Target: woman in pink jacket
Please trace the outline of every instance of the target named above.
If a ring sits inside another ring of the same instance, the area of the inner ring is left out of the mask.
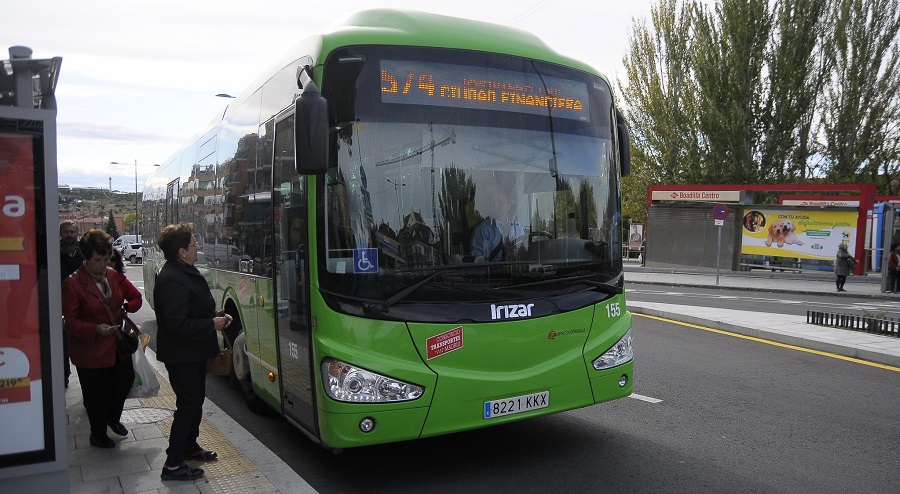
[[[79,247],[85,259],[84,264],[62,283],[62,310],[69,339],[69,356],[76,368],[81,385],[84,405],[87,412],[91,428],[90,443],[95,447],[110,448],[116,446],[107,434],[107,426],[120,436],[128,436],[128,431],[120,420],[126,398],[134,382],[134,372],[130,355],[121,355],[117,352],[116,333],[126,312],[136,312],[142,305],[141,293],[124,275],[107,266],[113,246],[111,237],[101,230],[92,229],[82,237]]]

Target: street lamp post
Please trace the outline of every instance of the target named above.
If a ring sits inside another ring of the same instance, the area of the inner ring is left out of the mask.
[[[397,229],[402,228],[403,224],[403,220],[401,212],[401,199],[399,191],[399,187],[406,187],[406,184],[399,181],[394,181],[387,177],[387,182],[394,186],[397,197],[397,203],[398,217],[401,225]]]
[[[139,237],[138,206],[138,188],[137,165],[137,160],[134,161],[135,181],[135,217],[133,223],[135,235]],[[118,165],[126,165],[127,163],[113,161],[109,164]]]
[[[138,182],[138,176],[137,171],[138,163],[136,159],[134,160],[135,182],[135,216],[133,224],[134,228],[134,234],[139,237],[140,235],[138,217],[139,219]],[[118,162],[113,161],[109,164],[118,165],[127,165],[130,163]],[[159,166],[157,163],[152,166]]]

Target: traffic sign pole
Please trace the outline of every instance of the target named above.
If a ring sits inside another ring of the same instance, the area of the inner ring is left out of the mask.
[[[719,286],[720,270],[721,246],[722,227],[724,224],[724,219],[727,217],[728,211],[727,205],[719,203],[714,206],[713,211],[713,215],[715,219],[715,224],[719,227],[718,231],[717,252],[716,275],[716,286]]]
[[[720,270],[719,268],[720,264],[721,250],[721,243],[722,227],[720,226],[718,230],[717,256],[716,282],[716,286],[720,285],[719,284],[719,274]]]

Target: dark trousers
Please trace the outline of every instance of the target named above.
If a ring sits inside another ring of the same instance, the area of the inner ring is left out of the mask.
[[[842,290],[844,286],[846,281],[847,276],[841,275],[837,275],[836,278],[836,286],[838,290]]]
[[[181,464],[189,453],[201,449],[197,442],[202,415],[202,406],[205,399],[206,361],[192,363],[166,364],[171,386],[176,396],[176,410],[174,414],[170,432],[169,446],[166,451],[167,456],[166,465],[174,467]]]
[[[105,437],[108,424],[120,421],[126,398],[134,383],[134,372],[131,359],[122,361],[117,358],[115,363],[112,367],[104,368],[85,368],[76,366],[77,371],[82,390],[83,404],[86,409],[91,428],[92,435]]]
[[[900,273],[896,270],[890,270],[888,273],[888,292],[894,292],[900,290]]]

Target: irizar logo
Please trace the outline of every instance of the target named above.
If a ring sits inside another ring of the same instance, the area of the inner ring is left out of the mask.
[[[529,304],[517,304],[499,305],[491,304],[491,310],[492,320],[519,318],[530,317],[532,314],[533,303]]]

